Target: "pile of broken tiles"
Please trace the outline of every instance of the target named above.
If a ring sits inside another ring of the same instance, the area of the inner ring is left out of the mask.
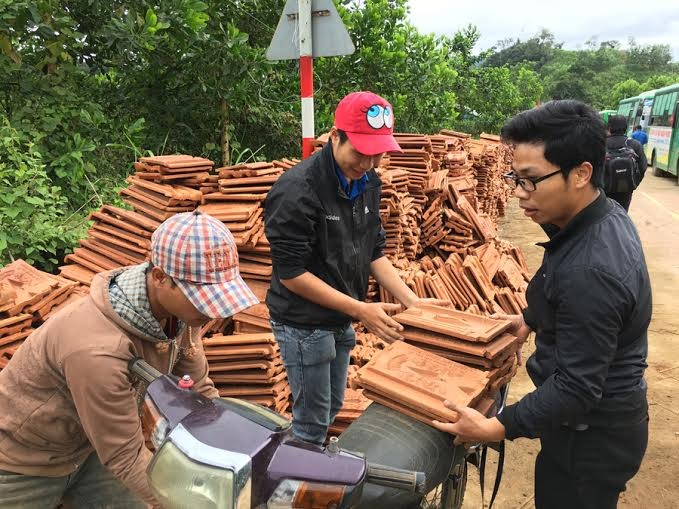
[[[17,260],[0,269],[0,369],[4,368],[9,360],[26,338],[41,324],[59,309],[86,294],[81,285],[67,279],[40,271],[22,260]]]

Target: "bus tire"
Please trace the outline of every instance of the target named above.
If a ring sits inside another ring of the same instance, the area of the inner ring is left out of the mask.
[[[666,177],[667,175],[664,171],[659,168],[658,167],[658,161],[656,161],[655,156],[655,152],[653,152],[653,156],[651,159],[651,166],[653,169],[653,176],[656,177]]]
[[[665,176],[665,172],[657,167],[655,166],[653,166],[653,175],[656,177],[663,177]]]

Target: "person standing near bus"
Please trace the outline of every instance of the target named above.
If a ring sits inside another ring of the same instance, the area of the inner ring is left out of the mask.
[[[643,146],[647,144],[648,142],[648,136],[643,130],[641,125],[636,125],[634,131],[631,136],[631,138],[637,141]]]
[[[642,181],[648,165],[647,159],[641,143],[636,139],[628,138],[626,134],[628,125],[625,117],[618,115],[613,115],[609,117],[608,126],[608,136],[606,142],[606,149],[608,154],[627,150],[636,166],[635,173],[636,173],[635,180],[636,185],[632,186],[628,186],[629,191],[621,192],[616,192],[609,189],[604,186],[607,196],[619,203],[628,212],[634,189]],[[642,131],[634,131],[640,132],[646,136]]]

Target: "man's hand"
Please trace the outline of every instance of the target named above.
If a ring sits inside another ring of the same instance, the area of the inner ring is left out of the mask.
[[[452,302],[449,300],[445,300],[433,298],[421,298],[417,297],[409,302],[410,303],[405,304],[407,308],[414,307],[419,307],[424,305],[428,305],[448,307],[452,307]]]
[[[402,308],[400,304],[393,304],[377,302],[378,303],[369,303],[361,302],[353,316],[357,319],[372,333],[383,339],[391,342],[404,339],[399,333],[403,330],[403,326],[398,323],[390,317],[387,313],[400,311]]]
[[[523,315],[519,314],[511,315],[500,314],[496,313],[491,315],[489,318],[501,320],[508,320],[512,322],[512,324],[508,330],[512,334],[516,336],[520,344],[516,354],[518,365],[522,365],[522,350],[523,346],[531,332],[531,330],[525,322]]]
[[[455,435],[454,445],[470,444],[477,443],[497,442],[505,438],[505,427],[495,418],[488,419],[482,414],[474,409],[458,405],[449,401],[444,401],[444,405],[449,409],[458,413],[458,418],[456,422],[452,423],[445,423],[435,420],[433,422],[433,426],[442,431]]]

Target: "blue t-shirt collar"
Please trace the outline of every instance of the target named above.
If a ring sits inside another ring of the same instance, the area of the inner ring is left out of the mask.
[[[336,174],[337,174],[340,185],[342,189],[350,200],[353,201],[364,191],[368,181],[368,176],[366,172],[360,179],[348,182],[337,163],[335,161],[334,165]]]

